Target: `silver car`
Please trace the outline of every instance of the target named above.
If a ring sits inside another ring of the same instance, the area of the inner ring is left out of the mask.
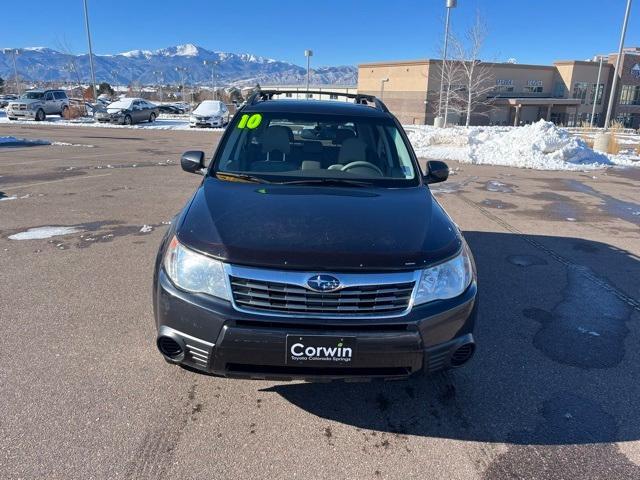
[[[45,120],[47,115],[59,115],[64,118],[67,114],[69,106],[69,100],[65,92],[61,90],[53,89],[55,90],[35,90],[27,91],[16,100],[10,101],[7,107],[6,113],[9,120],[16,120],[20,118],[27,119],[33,119],[37,121],[41,121]]]

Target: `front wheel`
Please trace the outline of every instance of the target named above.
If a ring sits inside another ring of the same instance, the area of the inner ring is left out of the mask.
[[[151,113],[151,114],[149,118],[149,123],[153,123],[155,121],[156,117],[155,113]]]
[[[35,120],[38,121],[43,121],[46,119],[46,115],[43,109],[39,109],[36,113]]]
[[[70,118],[69,117],[69,108],[66,106],[64,106],[60,114],[60,117],[66,119]]]
[[[124,124],[127,125],[132,125],[132,117],[130,115],[126,115],[124,119]]]

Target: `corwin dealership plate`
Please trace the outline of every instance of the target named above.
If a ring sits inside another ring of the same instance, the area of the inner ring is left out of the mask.
[[[345,366],[353,366],[356,352],[356,337],[346,337],[315,335],[287,335],[286,342],[286,365],[311,366],[330,366],[334,367]]]

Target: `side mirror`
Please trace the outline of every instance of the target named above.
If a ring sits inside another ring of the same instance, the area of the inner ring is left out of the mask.
[[[186,151],[181,157],[181,166],[183,170],[187,172],[192,173],[202,174],[201,170],[205,167],[204,161],[205,157],[205,153],[201,151]]]
[[[445,162],[439,161],[428,161],[427,164],[428,173],[424,176],[426,183],[430,184],[442,182],[447,180],[449,175],[449,168]]]

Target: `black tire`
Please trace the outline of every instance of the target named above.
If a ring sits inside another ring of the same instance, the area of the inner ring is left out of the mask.
[[[155,113],[152,112],[150,115],[149,119],[149,123],[153,123],[155,121],[156,117]]]
[[[60,114],[60,117],[66,119],[67,119],[68,115],[69,108],[67,106],[63,106],[62,110]]]
[[[126,115],[124,119],[124,125],[132,125],[132,117],[130,115]]]
[[[44,121],[46,118],[46,114],[43,109],[39,109],[36,113],[35,118],[36,121]]]
[[[13,121],[17,120],[17,117],[9,117],[7,118],[11,121]]]

